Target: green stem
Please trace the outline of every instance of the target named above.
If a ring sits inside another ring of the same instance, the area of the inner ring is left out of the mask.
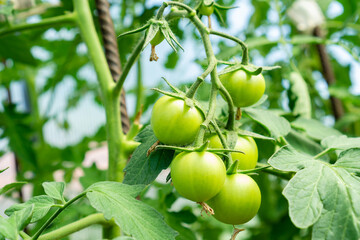
[[[123,86],[125,80],[131,68],[135,62],[138,58],[142,50],[145,40],[145,36],[143,36],[136,46],[125,66],[119,80],[116,84],[114,91],[115,96],[116,95],[119,95]]]
[[[18,24],[11,27],[8,27],[0,29],[0,37],[4,37],[5,36],[19,31],[30,30],[40,28],[47,28],[66,23],[74,23],[75,21],[75,14],[73,13],[67,13],[67,14],[59,16],[43,19],[42,21],[35,23],[30,23],[32,24],[26,23]]]
[[[192,98],[194,97],[197,90],[199,86],[203,83],[205,79],[213,70],[216,65],[216,60],[215,62],[214,58],[211,58],[209,62],[209,64],[207,68],[203,73],[202,75],[197,78],[197,79],[192,85],[188,91],[185,97]]]
[[[228,104],[228,112],[229,114],[227,123],[226,128],[227,129],[231,131],[233,131],[235,126],[235,119],[236,113],[232,98],[231,97],[229,93],[222,83],[220,81],[220,91],[223,95],[224,96],[226,101]]]
[[[211,124],[214,128],[222,144],[223,148],[228,149],[229,147],[228,148],[227,142],[225,138],[220,129],[215,121],[211,121]],[[232,157],[230,153],[227,153],[227,159],[225,163],[227,170],[233,163]]]
[[[220,32],[214,30],[210,30],[210,34],[211,34],[223,37],[233,41],[239,44],[241,47],[243,51],[242,62],[243,65],[247,65],[249,62],[248,49],[245,43],[239,39],[230,35]]]
[[[318,159],[325,155],[326,154],[332,151],[334,149],[328,148],[326,149],[315,156],[312,158],[317,159]]]
[[[136,103],[135,114],[138,114],[142,107],[141,107],[143,103],[144,93],[144,89],[142,81],[142,72],[141,63],[141,59],[139,58],[137,62],[137,79],[136,94],[137,98]]]
[[[201,146],[203,142],[205,134],[205,132],[214,116],[216,108],[216,104],[217,88],[214,83],[212,85],[209,103],[209,108],[205,121],[201,124],[200,129],[195,141],[195,147]]]
[[[45,234],[39,237],[38,240],[55,240],[65,238],[65,237],[81,230],[92,225],[99,224],[106,226],[110,224],[110,221],[109,221],[105,219],[103,214],[101,213],[96,213],[86,217],[55,230]],[[25,234],[22,232],[20,235],[24,238]]]
[[[84,41],[86,43],[90,56],[93,60],[94,67],[97,74],[105,108],[106,116],[106,120],[107,138],[109,154],[109,159],[108,180],[115,181],[122,181],[123,177],[123,170],[126,164],[128,157],[123,148],[124,137],[122,131],[120,109],[120,95],[122,84],[123,82],[118,81],[116,94],[114,94],[115,83],[114,83],[101,45],[94,24],[88,0],[73,0],[75,13],[77,14],[77,22]]]
[[[85,196],[86,194],[86,192],[84,192],[80,194],[66,203],[64,206],[60,208],[46,221],[44,225],[42,225],[40,229],[32,236],[31,240],[35,240],[38,239],[41,234],[54,220],[60,213],[73,203],[79,199]]]

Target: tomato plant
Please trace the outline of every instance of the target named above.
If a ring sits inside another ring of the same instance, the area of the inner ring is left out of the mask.
[[[220,76],[221,81],[224,85],[224,86],[228,91],[232,98],[233,102],[236,107],[246,107],[255,104],[263,95],[265,91],[265,80],[262,74],[254,75],[250,74],[243,70],[236,70],[238,71],[231,72]]]
[[[256,165],[258,160],[258,149],[256,143],[252,137],[246,136],[238,136],[234,149],[237,150],[241,151],[244,153],[239,153],[235,152],[231,153],[232,158],[235,160],[239,160],[238,170],[239,169],[244,170],[251,169],[255,168]],[[221,148],[223,147],[219,138],[217,135],[214,135],[209,138],[210,143],[208,147],[217,148]]]
[[[167,96],[163,96],[156,102],[152,110],[151,121],[151,125],[155,134],[159,141],[166,144],[179,145],[184,145],[192,143],[194,140],[196,135],[200,129],[200,125],[203,121],[203,117],[199,110],[195,107],[191,107],[187,106],[184,100],[171,97]]]
[[[0,240],[89,238],[100,239],[187,239],[230,239],[235,239],[238,233],[247,239],[262,239],[349,240],[360,239],[359,179],[360,137],[359,89],[356,80],[359,57],[360,5],[348,0],[318,1],[249,1],[221,0],[145,1],[72,0],[68,1],[0,0]],[[161,62],[150,62],[141,52],[151,50],[150,61],[159,60],[154,47],[161,53]],[[72,237],[73,233],[99,223],[102,227],[91,229],[91,237],[84,230]],[[203,217],[203,211],[215,217]],[[256,215],[256,221],[247,222]],[[181,196],[196,202],[185,201]],[[230,14],[224,10],[234,9]]]
[[[214,197],[207,202],[213,209],[215,213],[214,217],[218,220],[225,223],[234,225],[243,224],[247,222],[253,218],[257,213],[260,207],[261,201],[261,195],[260,190],[258,186],[254,180],[250,177],[244,174],[233,174],[231,175],[227,175],[224,185],[221,191]]]
[[[204,202],[215,196],[222,188],[224,184],[226,173],[226,169],[224,164],[218,156],[209,152],[182,152],[173,159],[171,166],[171,178],[175,188],[183,197],[196,202]]]

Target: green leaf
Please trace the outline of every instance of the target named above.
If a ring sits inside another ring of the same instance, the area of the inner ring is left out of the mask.
[[[11,183],[6,185],[2,188],[0,188],[0,195],[5,193],[10,190],[14,188],[18,188],[22,186],[28,182],[13,182],[15,183]]]
[[[288,145],[279,149],[268,161],[269,164],[275,168],[278,169],[285,171],[289,171],[296,172],[300,170],[305,168],[305,166],[312,163],[313,158],[309,155],[301,154],[298,152],[293,148]]]
[[[16,226],[15,226],[7,221],[8,220],[0,216],[0,234],[2,235],[6,238],[12,240],[17,240],[18,238],[18,236]]]
[[[114,218],[115,221],[125,233],[131,235],[137,240],[160,239],[175,239],[176,232],[169,227],[164,221],[163,218],[156,210],[142,202],[135,199],[145,187],[142,185],[128,185],[116,182],[99,182],[89,187],[86,194],[92,206],[99,211],[103,213],[106,219],[110,219]]]
[[[292,222],[299,228],[306,228],[313,225],[312,239],[359,239],[360,235],[360,205],[358,204],[360,200],[360,179],[353,174],[352,171],[360,171],[360,149],[352,149],[342,152],[338,160],[340,163],[330,164],[320,160],[316,160],[306,155],[300,154],[286,146],[281,149],[268,161],[274,168],[285,171],[295,171],[297,172],[284,189],[283,194],[287,199],[289,203],[289,211]]]
[[[8,137],[9,141],[9,145],[12,151],[14,151],[19,159],[22,161],[28,162],[36,168],[37,164],[34,149],[33,149],[31,140],[34,130],[30,126],[30,119],[29,114],[20,113],[16,111],[16,105],[10,104],[4,106],[4,112],[0,112],[0,129],[4,130],[0,134],[0,138]]]
[[[312,119],[299,118],[292,122],[291,123],[292,127],[294,128],[303,130],[310,137],[316,140],[321,140],[327,137],[337,135],[335,136],[340,136],[341,134],[340,132],[335,129],[328,127],[324,125],[319,121]]]
[[[65,200],[63,195],[65,187],[65,183],[63,182],[44,182],[42,185],[46,194],[51,197],[58,200],[63,201],[61,202],[65,203]]]
[[[0,170],[0,174],[1,173],[7,170],[9,167],[5,167],[7,168]]]
[[[301,75],[297,72],[291,72],[289,78],[291,86],[289,90],[290,95],[289,98],[289,102],[293,106],[290,106],[294,114],[308,119],[311,118],[312,109],[311,108],[311,102],[310,95],[308,89],[307,84]]]
[[[154,181],[161,171],[169,166],[172,160],[174,154],[174,150],[163,149],[157,150],[149,155],[151,156],[147,156],[147,152],[152,145],[158,140],[152,131],[151,126],[147,126],[145,129],[140,132],[137,138],[141,143],[135,150],[129,162],[124,170],[126,172],[123,183],[134,185],[137,184],[148,184]]]
[[[30,41],[21,35],[11,35],[4,37],[0,38],[1,43],[0,54],[3,58],[10,58],[16,61],[27,64],[32,65],[36,65],[37,62],[30,52]]]
[[[332,149],[336,149],[343,150],[353,148],[359,148],[360,146],[360,137],[354,138],[350,138],[344,135],[340,135],[342,136],[331,136],[326,138],[321,141],[321,145],[326,148]]]
[[[28,206],[33,204],[34,206],[33,214],[31,219],[31,223],[36,222],[44,217],[48,212],[52,206],[53,206],[54,202],[52,198],[46,195],[39,195],[41,196],[36,196],[32,198],[28,201],[24,203],[12,205],[10,208],[6,209],[5,214],[9,215],[10,216],[16,212],[28,207]]]
[[[34,208],[34,204],[30,204],[32,205],[28,205],[24,208],[20,210],[15,212],[8,218],[8,222],[17,227],[18,232],[19,231],[25,228],[30,222],[31,218]]]
[[[249,116],[251,118],[255,121],[264,126],[271,134],[276,139],[282,136],[286,136],[290,131],[291,127],[290,128],[290,123],[284,118],[276,115],[270,111],[268,110],[259,109],[251,108],[244,108],[244,110]]]

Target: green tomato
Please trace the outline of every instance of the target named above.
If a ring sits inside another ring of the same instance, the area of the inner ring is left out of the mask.
[[[215,154],[206,151],[204,152],[183,152],[175,157],[171,164],[171,174],[172,182],[175,188],[179,193],[179,194],[188,199],[197,202],[204,202],[215,196],[223,187],[226,175],[226,169],[222,160]]]
[[[238,138],[234,149],[239,150],[245,153],[245,154],[233,152],[231,154],[233,161],[238,160],[239,160],[239,162],[238,169],[242,170],[246,170],[255,168],[256,165],[258,160],[258,149],[256,143],[252,137],[246,136],[238,136]],[[208,147],[215,148],[223,148],[220,139],[218,135],[214,135],[209,138],[210,143]]]
[[[238,70],[226,74],[220,75],[220,79],[224,86],[232,97],[233,102],[236,107],[246,107],[254,104],[261,98],[265,91],[265,80],[262,74],[256,75],[252,75],[248,73],[243,70]]]
[[[190,108],[186,105],[184,100],[171,97],[167,96],[163,96],[156,102],[152,110],[151,121],[152,128],[156,137],[157,137],[159,141],[165,144],[174,145],[185,145],[189,144],[193,142],[200,128],[200,126],[204,120],[203,116],[199,110],[195,107]]]
[[[214,4],[213,4],[209,6],[204,5],[204,3],[202,3],[199,9],[200,14],[207,16],[211,16],[209,15],[213,14],[214,10]]]
[[[235,174],[231,175],[227,175],[225,181],[224,185],[221,191],[214,197],[207,202],[210,207],[214,210],[214,217],[218,220],[224,223],[235,225],[242,224],[247,222],[253,218],[257,213],[260,207],[261,201],[261,195],[259,187],[253,179],[247,175],[243,174]]]
[[[159,29],[154,37],[150,42],[150,43],[152,46],[156,46],[161,43],[164,39],[164,36],[160,29]]]

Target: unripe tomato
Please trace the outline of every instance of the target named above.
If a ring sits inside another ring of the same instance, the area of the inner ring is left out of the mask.
[[[175,157],[171,164],[171,174],[172,182],[175,188],[183,197],[196,202],[203,202],[215,196],[223,187],[226,175],[226,169],[222,160],[215,154],[206,151],[204,152],[183,152]]]
[[[199,9],[200,14],[207,16],[211,16],[209,15],[213,14],[214,10],[214,4],[210,5],[212,6],[207,6],[203,4],[205,3],[202,3]]]
[[[234,149],[239,150],[245,153],[245,154],[233,152],[231,154],[233,161],[238,160],[239,160],[239,162],[238,169],[242,170],[246,170],[255,168],[256,165],[258,160],[258,149],[256,143],[252,137],[246,136],[238,136],[238,138]],[[223,148],[220,139],[218,135],[214,135],[209,138],[210,143],[208,147],[215,148]]]
[[[246,107],[254,104],[261,98],[265,91],[265,82],[264,78],[262,74],[256,75],[252,75],[248,73],[243,70],[238,70],[226,74],[220,75],[220,79],[224,86],[232,97],[233,102],[236,107]]]
[[[154,46],[158,45],[159,44],[164,40],[164,36],[160,29],[159,29],[154,37],[150,42],[151,45]]]
[[[245,223],[252,219],[257,213],[260,207],[261,201],[261,195],[259,187],[253,179],[247,175],[243,174],[234,174],[232,175],[227,175],[225,181],[224,185],[221,191],[214,197],[207,202],[210,207],[214,210],[214,217],[221,222],[234,225],[241,224]]]
[[[193,142],[200,128],[201,123],[204,121],[202,115],[199,110],[195,107],[190,108],[186,105],[184,100],[171,97],[167,96],[163,96],[156,102],[152,110],[151,121],[152,128],[156,137],[157,137],[159,141],[165,144],[174,145],[185,145],[189,144]]]

